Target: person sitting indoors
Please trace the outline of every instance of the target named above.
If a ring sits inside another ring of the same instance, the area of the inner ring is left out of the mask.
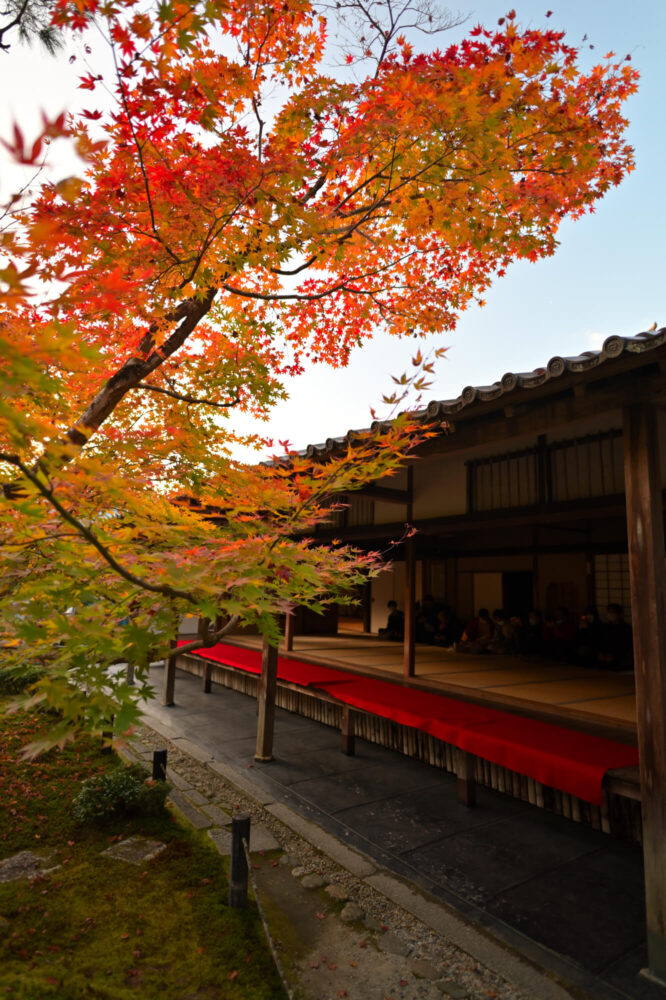
[[[432,595],[425,595],[421,605],[416,614],[415,623],[415,642],[433,644],[438,622],[437,615],[437,609]]]
[[[526,628],[524,615],[511,615],[509,619],[509,623],[512,629],[512,633],[507,650],[507,652],[516,653],[519,651]]]
[[[538,610],[533,609],[529,612],[527,620],[520,632],[516,645],[516,651],[522,654],[532,656],[538,656],[542,654],[543,650],[543,622],[541,614]]]
[[[589,605],[585,610],[578,623],[576,660],[583,666],[595,666],[598,659],[600,650],[602,627],[596,606]]]
[[[478,615],[466,621],[461,637],[461,643],[469,644],[477,639],[479,632],[479,617]]]
[[[450,609],[445,607],[438,612],[437,621],[437,628],[434,637],[434,644],[450,649],[455,647],[455,645],[461,637],[462,630],[458,620]]]
[[[459,651],[474,653],[487,653],[489,645],[492,641],[495,629],[494,625],[487,608],[480,608],[477,617],[465,628],[458,647]]]
[[[543,633],[544,649],[544,657],[551,659],[565,661],[574,661],[576,647],[575,643],[576,635],[575,624],[571,621],[568,611],[565,607],[558,607],[553,616],[547,616],[544,621]]]
[[[597,666],[610,670],[633,670],[633,635],[631,626],[624,620],[622,607],[615,603],[609,603],[606,608],[607,621],[603,624],[601,630]]]
[[[494,633],[491,641],[488,646],[489,651],[495,653],[511,652],[514,633],[514,628],[508,616],[503,609],[495,609],[492,617],[494,625]]]
[[[389,613],[386,627],[378,629],[378,635],[380,638],[387,639],[391,641],[402,641],[404,637],[404,615],[402,611],[398,610],[397,604],[394,600],[390,600],[387,605]]]

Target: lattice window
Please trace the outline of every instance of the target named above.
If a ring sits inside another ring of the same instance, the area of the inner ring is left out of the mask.
[[[538,448],[531,448],[471,461],[467,463],[468,485],[468,511],[480,511],[533,505],[538,502]]]
[[[627,554],[603,554],[594,556],[595,586],[596,603],[603,619],[604,610],[609,603],[616,603],[622,607],[627,621],[631,621],[631,608],[629,570],[629,559]]]
[[[320,523],[324,530],[332,529],[337,530],[344,528],[348,511],[346,507],[343,506],[338,509],[330,509],[325,520]],[[345,503],[345,497],[336,498],[335,502],[332,506]]]
[[[619,428],[581,437],[547,443],[544,437],[536,447],[473,460],[466,463],[467,469],[468,511],[485,511],[620,494],[624,491],[622,433]]]
[[[351,526],[370,525],[374,523],[374,501],[361,496],[352,495],[348,498],[349,506],[347,513],[347,525]]]
[[[616,495],[622,493],[624,489],[622,433],[619,429],[551,443],[548,447],[550,462],[550,480],[552,488],[551,500],[562,501],[591,497]]]

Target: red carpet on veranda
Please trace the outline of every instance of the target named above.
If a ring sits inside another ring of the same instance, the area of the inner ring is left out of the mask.
[[[320,688],[341,702],[395,722],[418,729],[491,762],[592,803],[602,805],[602,778],[608,769],[638,764],[638,752],[635,747],[491,708],[408,687],[401,684],[278,656],[278,679],[302,686]],[[194,651],[195,655],[255,674],[261,673],[261,651],[222,643],[211,647]]]

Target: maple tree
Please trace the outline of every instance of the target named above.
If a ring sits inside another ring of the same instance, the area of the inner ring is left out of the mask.
[[[612,54],[587,73],[577,68],[577,53],[556,30],[520,29],[512,10],[493,31],[476,26],[460,44],[416,53],[400,26],[414,11],[386,4],[338,4],[338,18],[370,12],[370,26],[359,51],[348,53],[349,72],[336,72],[327,61],[326,7],[307,0],[261,3],[250,0],[167,0],[141,9],[133,0],[54,0],[50,28],[67,40],[94,29],[111,47],[112,76],[89,68],[79,80],[90,107],[45,122],[41,135],[27,137],[18,124],[3,144],[18,163],[38,166],[52,141],[66,138],[86,163],[81,176],[42,184],[32,196],[8,200],[0,243],[0,367],[4,388],[0,406],[2,601],[6,661],[49,665],[36,694],[64,713],[58,737],[101,727],[112,710],[122,731],[134,716],[149,657],[164,653],[183,613],[196,614],[205,623],[194,646],[212,642],[237,619],[276,639],[275,613],[300,602],[317,608],[344,597],[378,559],[343,547],[319,548],[306,539],[314,524],[326,517],[331,497],[395,470],[421,432],[408,415],[377,428],[319,467],[294,454],[269,466],[250,467],[232,459],[234,410],[264,415],[284,393],[282,380],[313,362],[346,365],[354,348],[376,334],[421,336],[454,328],[458,315],[518,258],[536,259],[554,253],[560,221],[583,214],[633,167],[621,104],[636,89],[636,72]],[[128,659],[137,664],[139,684],[133,690],[108,665]],[[422,390],[432,365],[418,356],[413,381]]]

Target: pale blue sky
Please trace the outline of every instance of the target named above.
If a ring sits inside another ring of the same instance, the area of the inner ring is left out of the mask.
[[[591,65],[611,49],[623,56],[628,52],[641,74],[640,90],[626,105],[631,124],[628,135],[636,150],[637,170],[598,205],[595,214],[562,226],[559,249],[553,258],[534,264],[518,263],[485,296],[487,305],[464,312],[456,332],[432,340],[432,345],[450,348],[425,399],[455,397],[468,384],[488,384],[509,371],[526,371],[545,364],[552,356],[576,354],[597,347],[611,334],[632,335],[648,328],[655,321],[666,326],[666,283],[664,275],[666,126],[663,46],[666,40],[666,0],[636,0],[632,5],[615,0],[552,0],[552,18],[543,17],[550,4],[536,0],[515,3],[519,24],[564,29],[571,44],[579,44],[586,33],[595,50],[583,49],[583,65]],[[275,410],[268,425],[260,425],[263,431],[299,447],[369,424],[369,407],[378,404],[382,393],[391,390],[390,376],[406,370],[417,343],[381,337],[354,354],[349,369],[332,371],[319,365],[289,385],[290,399]],[[86,71],[80,62],[55,61],[36,50],[16,49],[9,58],[0,54],[0,75],[4,106],[0,108],[0,134],[5,134],[13,116],[37,129],[40,107],[52,114],[79,104],[86,92],[76,91],[76,77]],[[476,21],[490,27],[510,8],[508,3],[483,0],[471,5],[468,23],[443,36],[446,44],[463,35]],[[0,199],[17,181],[3,168]],[[56,179],[75,169],[72,163],[58,162]]]

